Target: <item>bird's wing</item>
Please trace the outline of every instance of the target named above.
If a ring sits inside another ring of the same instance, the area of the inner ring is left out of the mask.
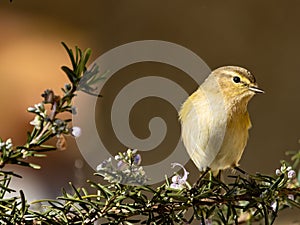
[[[182,138],[188,153],[195,164],[200,170],[203,170],[210,166],[220,149],[224,138],[226,127],[226,115],[224,115],[225,110],[221,102],[216,102],[216,99],[220,99],[219,96],[210,95],[206,95],[203,89],[199,88],[196,92],[191,95],[182,106],[179,114],[182,126]]]

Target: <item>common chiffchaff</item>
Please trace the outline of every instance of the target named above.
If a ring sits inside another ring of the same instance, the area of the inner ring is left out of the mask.
[[[249,115],[247,109],[248,101],[257,93],[263,93],[264,91],[258,88],[255,78],[249,71],[243,68],[235,66],[226,66],[215,69],[200,86],[184,103],[179,113],[182,127],[182,139],[188,153],[193,161],[200,171],[210,168],[215,175],[221,170],[228,168],[237,166],[246,145],[248,137],[248,130],[251,126]]]

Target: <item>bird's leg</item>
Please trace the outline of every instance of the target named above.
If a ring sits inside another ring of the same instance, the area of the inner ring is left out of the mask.
[[[234,169],[239,172],[243,174],[244,175],[249,176],[249,174],[248,173],[237,166],[234,166]]]
[[[243,170],[237,166],[236,166],[232,168],[234,168],[234,169],[242,174],[247,178],[245,179],[249,179],[247,180],[251,179],[251,177],[249,173]]]

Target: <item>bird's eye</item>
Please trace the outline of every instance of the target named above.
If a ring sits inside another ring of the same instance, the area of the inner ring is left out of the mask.
[[[241,81],[240,77],[236,76],[235,77],[234,75],[233,80],[235,83],[239,83]]]

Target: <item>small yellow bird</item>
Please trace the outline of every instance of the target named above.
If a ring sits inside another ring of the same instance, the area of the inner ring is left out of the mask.
[[[248,101],[257,93],[264,93],[264,91],[258,88],[255,78],[249,71],[243,68],[235,66],[225,66],[214,70],[200,86],[183,104],[179,113],[182,129],[182,139],[189,155],[200,171],[210,168],[214,175],[221,170],[232,167],[237,167],[247,142],[248,136],[248,129],[252,126],[247,109]]]

